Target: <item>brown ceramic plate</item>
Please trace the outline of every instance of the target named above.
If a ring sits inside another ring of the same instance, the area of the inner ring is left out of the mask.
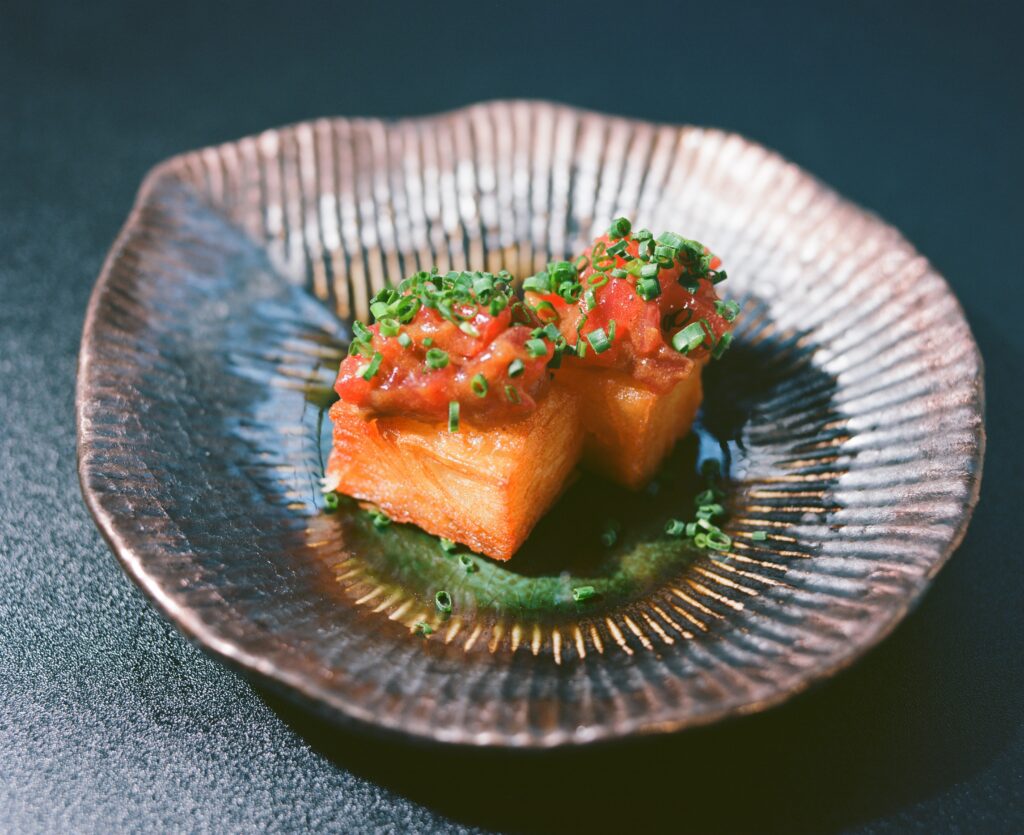
[[[390,122],[355,119],[319,120],[173,158],[152,171],[102,271],[84,325],[77,405],[80,475],[88,506],[127,571],[184,633],[218,657],[336,718],[417,737],[478,745],[544,747],[680,729],[768,707],[848,665],[893,630],[961,540],[978,493],[984,437],[981,360],[960,308],[944,281],[898,233],[765,148],[721,131],[647,124],[536,102],[496,102],[434,117]],[[725,287],[745,308],[732,352],[709,375],[699,431],[668,462],[656,493],[629,496],[587,477],[579,480],[509,564],[477,559],[471,573],[419,529],[394,525],[379,532],[356,507],[324,514],[318,488],[327,437],[322,407],[353,316],[365,317],[368,298],[386,279],[426,268],[508,269],[521,276],[572,253],[620,213],[651,229],[681,229],[723,255],[731,277]],[[732,549],[712,557],[663,536],[665,518],[690,513],[698,463],[711,456],[724,465]],[[623,523],[619,541],[608,549],[597,538],[603,521],[614,516]],[[431,604],[437,588],[451,591],[455,612],[443,620]],[[581,605],[572,602],[571,587],[592,583],[601,594]],[[427,639],[413,632],[420,620],[436,629]]]

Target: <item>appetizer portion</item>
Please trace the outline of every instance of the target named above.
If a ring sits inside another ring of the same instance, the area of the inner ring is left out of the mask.
[[[710,358],[721,356],[731,343],[731,327],[740,310],[735,302],[720,302],[714,286],[727,278],[720,261],[701,244],[667,232],[656,237],[646,229],[632,233],[630,222],[622,217],[571,266],[560,262],[523,282],[527,301],[547,327],[555,327],[564,341],[566,355],[555,384],[567,390],[581,403],[585,435],[584,460],[589,467],[628,487],[637,489],[651,478],[676,441],[688,433],[701,401],[701,370]]]
[[[325,476],[325,490],[341,492],[380,507],[391,519],[412,524],[497,559],[509,559],[557,498],[579,461],[629,488],[640,488],[652,477],[676,441],[688,432],[702,400],[701,369],[728,348],[739,305],[719,300],[714,286],[727,277],[718,259],[700,244],[671,233],[632,232],[629,222],[621,217],[574,262],[557,262],[523,282],[523,297],[516,296],[509,273],[423,271],[377,294],[370,305],[373,325],[355,324],[349,355],[341,364],[335,386],[339,399],[332,407],[333,445]]]
[[[420,273],[377,295],[370,306],[376,324],[356,327],[349,357],[342,362],[335,387],[340,399],[330,410],[334,439],[324,486],[377,505],[394,520],[414,523],[429,532],[459,542],[496,559],[509,559],[559,494],[580,457],[579,406],[566,392],[552,390],[547,366],[555,351],[550,342],[533,335],[538,324],[531,310],[514,295],[508,273]]]

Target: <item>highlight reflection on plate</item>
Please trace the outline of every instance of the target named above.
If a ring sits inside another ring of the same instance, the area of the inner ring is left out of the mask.
[[[945,283],[899,234],[761,146],[719,131],[651,125],[536,102],[495,102],[435,117],[394,122],[336,119],[306,123],[174,158],[151,173],[99,279],[83,335],[77,409],[81,481],[91,511],[129,573],[184,632],[219,657],[334,717],[423,738],[471,744],[542,747],[682,728],[769,706],[846,666],[895,627],[960,541],[977,497],[984,439],[980,357],[960,309]],[[432,267],[508,269],[521,277],[577,250],[609,217],[626,214],[647,228],[677,228],[705,242],[729,262],[729,290],[745,308],[731,353],[706,375],[706,398],[697,433],[678,447],[654,490],[633,496],[582,476],[509,564],[445,554],[432,537],[405,525],[378,530],[354,504],[325,515],[318,488],[326,448],[324,402],[353,318],[385,279]],[[712,556],[664,536],[664,519],[691,505],[699,462],[710,456],[724,464],[733,548]],[[610,549],[598,537],[601,519],[620,518],[622,535]],[[452,592],[453,613],[442,619],[432,602],[440,587]],[[585,582],[598,596],[577,604],[570,589]]]

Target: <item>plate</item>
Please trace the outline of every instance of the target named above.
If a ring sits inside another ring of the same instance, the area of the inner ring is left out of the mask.
[[[175,157],[151,171],[103,269],[89,306],[81,348],[77,403],[80,478],[88,507],[128,573],[185,634],[216,656],[338,721],[421,739],[482,746],[549,747],[681,729],[771,706],[844,668],[889,633],[915,603],[960,541],[978,496],[984,440],[981,359],[960,307],[941,276],[895,231],[766,148],[721,130],[648,124],[542,102],[486,103],[438,116],[388,122],[366,119],[319,119]],[[511,563],[452,557],[419,529],[395,525],[380,529],[354,504],[326,513],[318,487],[330,433],[324,411],[352,317],[365,317],[368,300],[386,279],[429,268],[508,269],[520,277],[574,253],[619,214],[653,230],[680,229],[722,254],[730,275],[726,291],[745,308],[732,350],[706,378],[707,397],[695,434],[678,448],[652,490],[631,496],[585,476],[576,481]],[[695,552],[662,533],[666,517],[686,514],[708,458],[720,465],[733,545],[726,553]],[[438,588],[450,591],[455,609],[444,619],[432,606]],[[601,542],[600,530],[614,517],[623,527],[611,548]],[[593,583],[599,595],[576,604],[571,588]]]

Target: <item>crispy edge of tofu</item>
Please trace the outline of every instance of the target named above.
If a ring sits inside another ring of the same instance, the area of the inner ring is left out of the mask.
[[[364,418],[358,408],[340,401],[330,408],[334,440],[327,470],[327,481],[340,492],[377,505],[394,521],[412,523],[433,534],[454,540],[497,560],[509,560],[560,494],[581,456],[583,438],[580,429],[580,403],[568,392],[553,386],[530,415],[509,424],[479,428],[463,420],[457,433],[450,433],[446,423],[430,423],[403,417]]]

